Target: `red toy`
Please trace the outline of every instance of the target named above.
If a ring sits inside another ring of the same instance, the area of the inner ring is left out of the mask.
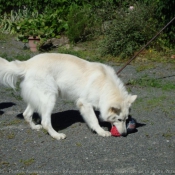
[[[134,133],[136,129],[136,120],[130,117],[127,122],[126,124],[127,130],[127,134]],[[110,131],[112,136],[118,137],[122,136],[121,135],[117,129],[116,126],[112,126],[111,131]]]
[[[112,136],[120,137],[121,135],[117,129],[116,126],[112,126],[111,131],[110,131]]]

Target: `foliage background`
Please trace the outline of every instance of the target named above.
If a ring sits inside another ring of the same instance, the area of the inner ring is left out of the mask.
[[[0,30],[7,33],[15,33],[20,36],[24,36],[27,29],[33,31],[32,27],[36,29],[40,37],[46,37],[46,39],[55,37],[59,37],[62,35],[66,35],[72,43],[89,40],[93,40],[98,38],[102,38],[99,47],[104,55],[109,54],[122,57],[123,58],[130,56],[150,39],[175,16],[175,0],[156,0],[152,1],[148,0],[98,0],[95,1],[91,0],[86,0],[82,1],[78,0],[13,0],[9,1],[5,0],[0,0]],[[160,36],[150,47],[159,51],[174,48],[175,44],[175,20]],[[129,10],[129,6],[133,6],[134,10]]]

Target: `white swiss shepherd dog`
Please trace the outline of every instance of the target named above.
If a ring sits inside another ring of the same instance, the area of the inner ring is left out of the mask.
[[[99,135],[105,137],[111,136],[110,132],[105,130],[100,126],[97,118],[94,112],[94,108],[100,111],[100,118],[104,121],[109,122],[117,127],[118,130],[121,135],[126,135],[127,131],[126,127],[126,123],[131,105],[138,96],[129,94],[128,93],[122,82],[111,67],[100,63],[86,61],[75,56],[67,54],[51,53],[46,53],[37,55],[26,61],[12,61],[10,62],[0,57],[0,83],[15,89],[17,81],[20,80],[21,94],[24,100],[28,104],[23,114],[25,120],[29,123],[31,128],[38,130],[43,127],[54,138],[58,140],[66,138],[65,134],[56,132],[51,125],[51,114],[58,97],[71,100],[75,102],[83,118],[89,127]],[[32,116],[34,112],[38,112],[41,117],[41,125],[33,123]]]

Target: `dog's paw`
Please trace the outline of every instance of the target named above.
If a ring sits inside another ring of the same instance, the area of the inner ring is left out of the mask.
[[[107,137],[111,136],[111,132],[107,131],[101,131],[97,133],[99,134],[98,135],[102,136],[103,137]]]
[[[38,124],[36,125],[31,125],[31,128],[38,131],[41,129],[42,129],[42,125]]]
[[[54,136],[52,137],[58,140],[65,139],[66,137],[66,135],[62,133],[59,133]]]

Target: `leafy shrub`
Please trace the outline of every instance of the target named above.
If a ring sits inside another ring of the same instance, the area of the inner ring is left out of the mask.
[[[152,4],[156,7],[155,10],[154,14],[155,18],[156,19],[160,22],[157,24],[157,28],[160,29],[162,28],[175,17],[175,9],[174,11],[175,4],[175,0],[159,0],[155,1],[145,0],[138,0],[142,3],[150,5]],[[174,47],[175,45],[175,19],[164,31],[164,35],[163,39],[160,40],[160,44],[165,47]]]
[[[12,33],[19,32],[21,40],[28,33],[37,33],[44,38],[55,37],[63,33],[68,35],[70,41],[75,42],[90,39],[96,34],[101,35],[105,30],[105,36],[102,45],[102,53],[107,54],[118,55],[122,57],[128,56],[132,54],[150,39],[166,24],[175,16],[175,11],[173,8],[175,5],[175,0],[166,0],[168,1],[160,0],[153,1],[147,0],[98,0],[86,0],[82,1],[78,0],[24,0],[13,0],[9,1],[5,0],[1,0],[0,7],[0,30],[7,33]],[[155,50],[175,46],[175,20],[152,45]],[[135,7],[133,11],[129,11],[128,8],[131,4]],[[134,4],[135,2],[139,2],[139,4]]]
[[[138,5],[135,5],[133,10],[129,10],[129,8],[127,11],[123,9],[117,11],[115,15],[115,19],[106,22],[106,28],[105,37],[102,43],[102,53],[105,54],[111,54],[115,56],[119,56],[122,58],[124,58],[131,55],[151,38],[156,32],[155,25],[156,27],[156,21],[152,19],[153,13],[153,9],[142,4],[142,5],[136,4]]]
[[[82,6],[86,4],[88,4],[97,8],[100,8],[104,6],[104,4],[109,3],[116,5],[117,4],[124,3],[117,0],[83,0],[85,1],[77,0],[39,0],[11,0],[9,1],[5,0],[1,0],[0,7],[0,14],[3,14],[4,12],[8,12],[12,10],[20,9],[24,7],[26,7],[31,10],[32,9],[34,9],[42,13],[48,10],[50,10],[54,11],[57,9],[61,10],[62,8],[62,14],[66,15],[68,13],[69,7],[73,4],[77,4],[78,6]],[[126,0],[123,2],[125,3]]]
[[[27,13],[28,12],[19,10],[17,11],[11,10],[11,12],[9,14],[5,13],[2,15],[1,16],[0,20],[1,26],[0,24],[1,32],[5,33],[4,32],[12,34],[16,32],[13,29],[14,24],[21,20],[22,18],[26,17]]]
[[[92,9],[92,6],[87,4],[82,6],[78,6],[77,4],[74,4],[70,6],[70,8],[68,16],[68,29],[67,33],[70,40],[70,41],[74,42],[86,40],[91,37],[92,37],[96,30],[98,30],[99,26],[101,25],[101,21],[96,18],[96,16]]]
[[[4,18],[1,19],[2,28],[2,32],[8,33],[12,34],[17,33],[18,37],[18,39],[24,42],[27,42],[29,36],[38,36],[41,40],[40,44],[43,44],[47,39],[59,37],[66,29],[67,31],[67,22],[59,17],[60,15],[60,11],[58,10],[53,11],[55,12],[48,11],[44,13],[39,14],[39,12],[35,10],[36,11],[30,11],[27,9],[24,10],[19,10],[16,12],[12,10],[10,14],[11,15],[6,14],[5,13]]]
[[[53,11],[57,9],[63,9],[64,11],[65,12],[66,7],[70,5],[72,0],[43,0],[45,1],[41,0],[11,0],[9,1],[5,0],[1,0],[0,7],[0,13],[8,12],[12,10],[16,10],[20,9],[27,8],[30,10],[34,9],[35,10],[40,11],[38,12],[42,13],[48,10],[49,9],[54,9]]]

